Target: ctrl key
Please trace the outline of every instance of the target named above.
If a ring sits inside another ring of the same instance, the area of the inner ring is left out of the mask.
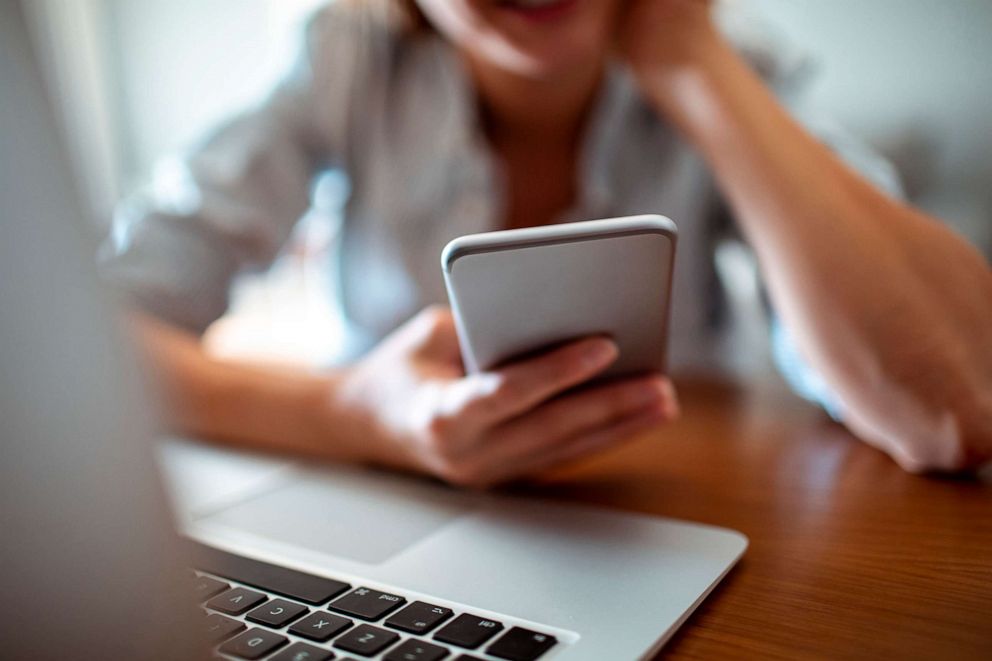
[[[249,660],[258,659],[285,645],[288,641],[284,636],[259,628],[252,628],[232,639],[220,647],[219,651],[226,654]]]

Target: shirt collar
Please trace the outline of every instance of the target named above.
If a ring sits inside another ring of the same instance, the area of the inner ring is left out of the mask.
[[[612,180],[615,159],[628,116],[630,105],[636,97],[636,89],[626,69],[619,63],[611,62],[608,67],[592,110],[583,140],[580,161],[580,197],[575,211],[580,214],[599,215],[609,209],[614,199],[615,192]]]
[[[625,125],[629,121],[631,105],[639,98],[636,86],[627,69],[620,62],[610,61],[598,92],[582,139],[579,167],[579,198],[562,220],[577,220],[602,215],[611,208],[616,192],[613,182],[614,166]],[[438,38],[434,43],[445,82],[443,89],[450,102],[447,108],[448,122],[437,150],[449,156],[449,176],[458,178],[476,188],[484,188],[497,197],[501,187],[499,171],[494,165],[490,151],[483,138],[475,95],[468,72],[450,45]]]

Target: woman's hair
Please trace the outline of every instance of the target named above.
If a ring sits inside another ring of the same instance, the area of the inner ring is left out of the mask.
[[[433,32],[433,27],[423,13],[415,0],[329,0],[333,2],[346,3],[352,9],[363,13],[367,16],[383,21],[410,35],[424,34]]]

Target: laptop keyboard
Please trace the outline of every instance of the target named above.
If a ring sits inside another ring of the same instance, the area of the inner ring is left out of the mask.
[[[362,586],[308,574],[195,545],[197,571],[192,575],[193,593],[204,610],[203,627],[215,649],[218,658],[279,661],[363,660],[372,658],[387,661],[469,661],[489,659],[536,661],[560,643],[553,635],[452,608]]]

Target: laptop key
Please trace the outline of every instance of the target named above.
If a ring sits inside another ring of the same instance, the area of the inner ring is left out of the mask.
[[[193,580],[193,590],[194,596],[198,602],[202,602],[230,588],[229,584],[223,582],[206,576],[196,576]]]
[[[349,584],[336,580],[315,576],[291,569],[235,555],[197,543],[192,543],[193,556],[197,567],[212,574],[230,579],[312,605],[320,605],[351,588]]]
[[[487,654],[511,661],[534,661],[554,646],[558,642],[554,636],[537,632],[519,627],[514,627],[485,650]]]
[[[319,642],[325,642],[335,635],[343,631],[352,625],[352,620],[324,611],[317,611],[292,625],[288,631],[293,634]]]
[[[240,615],[255,606],[266,600],[266,596],[261,593],[241,587],[237,587],[226,591],[216,596],[206,603],[206,607],[226,613],[230,615]]]
[[[487,641],[504,628],[501,623],[469,614],[461,614],[435,634],[434,638],[439,641],[456,645],[470,649],[475,649]]]
[[[313,646],[302,642],[297,642],[268,659],[268,661],[327,661],[335,658],[331,651]]]
[[[406,603],[405,599],[396,595],[389,594],[365,587],[360,587],[328,604],[329,609],[370,621],[375,621]]]
[[[246,619],[252,622],[276,628],[281,628],[309,611],[305,606],[282,599],[275,599],[262,605],[247,613]]]
[[[461,654],[452,661],[485,661],[477,657],[465,654]]]
[[[222,653],[250,660],[258,659],[272,652],[287,643],[289,639],[270,631],[258,628],[252,628],[227,642],[218,649]]]
[[[438,661],[448,656],[449,652],[446,648],[435,645],[414,639],[408,639],[398,646],[394,648],[384,657],[384,661]]]
[[[333,646],[337,648],[363,656],[372,656],[377,654],[399,639],[399,635],[393,632],[366,624],[362,624],[335,640]]]
[[[415,601],[405,608],[396,613],[384,622],[386,626],[415,634],[425,634],[453,615],[453,610],[420,601]]]
[[[216,613],[205,615],[204,624],[204,630],[208,638],[211,642],[219,642],[245,629],[245,625],[242,622]]]

